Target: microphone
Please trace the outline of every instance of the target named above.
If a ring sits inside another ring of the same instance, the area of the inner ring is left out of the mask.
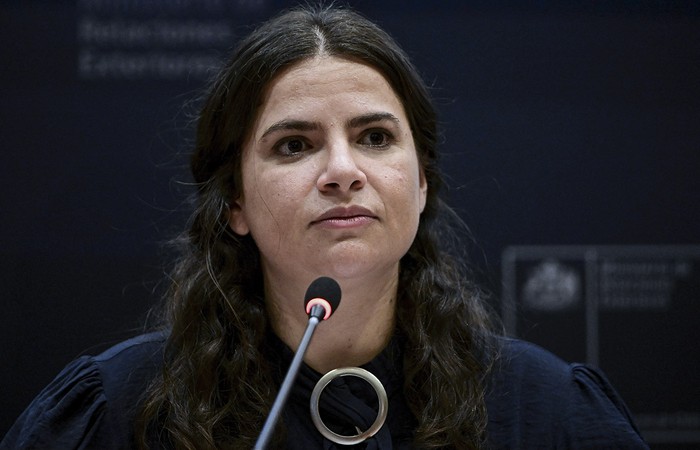
[[[265,449],[284,406],[309,344],[316,327],[321,320],[327,320],[339,306],[341,295],[341,289],[336,281],[328,277],[320,277],[313,281],[307,289],[305,296],[305,309],[309,318],[307,326],[299,346],[296,352],[261,432],[254,447],[255,450],[261,450]]]
[[[306,292],[305,297],[305,307],[307,315],[311,317],[317,317],[318,319],[327,320],[334,311],[338,308],[341,297],[341,292],[340,287],[334,279],[327,277],[320,277],[311,283]]]

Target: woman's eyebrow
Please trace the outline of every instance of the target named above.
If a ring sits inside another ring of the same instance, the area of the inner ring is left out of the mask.
[[[396,125],[400,125],[400,120],[394,115],[388,112],[375,112],[361,115],[353,118],[347,121],[347,128],[356,128],[368,125],[374,123],[388,120],[395,123]]]
[[[308,131],[313,131],[320,128],[320,124],[315,122],[291,119],[284,119],[273,124],[265,130],[260,139],[263,139],[271,134],[281,130]],[[398,125],[401,121],[394,115],[387,112],[375,112],[361,115],[348,120],[347,125],[348,128],[358,128],[369,124],[388,120]]]
[[[267,136],[275,132],[282,130],[309,131],[317,130],[321,127],[318,123],[309,121],[288,119],[285,119],[280,121],[273,124],[265,130],[260,139],[263,139]]]

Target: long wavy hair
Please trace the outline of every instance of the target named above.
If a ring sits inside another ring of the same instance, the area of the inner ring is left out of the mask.
[[[233,234],[228,223],[229,203],[241,196],[241,155],[270,81],[282,70],[321,53],[367,64],[384,75],[405,108],[428,187],[427,201],[414,242],[400,263],[396,331],[404,344],[404,394],[417,423],[414,442],[417,448],[478,448],[484,443],[487,417],[484,399],[484,382],[495,353],[490,322],[481,294],[460,258],[458,217],[438,196],[443,182],[438,166],[436,114],[426,86],[404,52],[387,33],[357,13],[345,8],[305,6],[289,10],[266,22],[242,40],[211,86],[200,113],[191,168],[197,187],[195,207],[188,231],[179,238],[183,253],[172,275],[172,284],[164,309],[164,326],[169,331],[162,374],[151,384],[137,421],[136,440],[143,449],[157,441],[178,448],[252,448],[274,399],[273,368],[265,356],[266,334],[271,333],[265,308],[259,252],[251,237]]]

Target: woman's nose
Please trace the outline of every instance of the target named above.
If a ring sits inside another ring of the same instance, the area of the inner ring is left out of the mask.
[[[367,180],[365,172],[359,167],[357,150],[352,148],[352,146],[346,142],[338,142],[331,145],[325,150],[326,158],[325,170],[321,174],[318,180],[318,191],[332,193],[333,191],[346,192],[360,189],[366,184]]]

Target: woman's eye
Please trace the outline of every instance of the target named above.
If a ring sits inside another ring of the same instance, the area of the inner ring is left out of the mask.
[[[301,152],[306,150],[308,146],[304,140],[297,138],[291,138],[283,141],[276,145],[276,149],[280,154],[285,155],[294,155]]]
[[[372,147],[379,148],[383,148],[388,146],[391,142],[391,136],[387,132],[379,130],[372,130],[368,132],[361,138],[360,143]]]

